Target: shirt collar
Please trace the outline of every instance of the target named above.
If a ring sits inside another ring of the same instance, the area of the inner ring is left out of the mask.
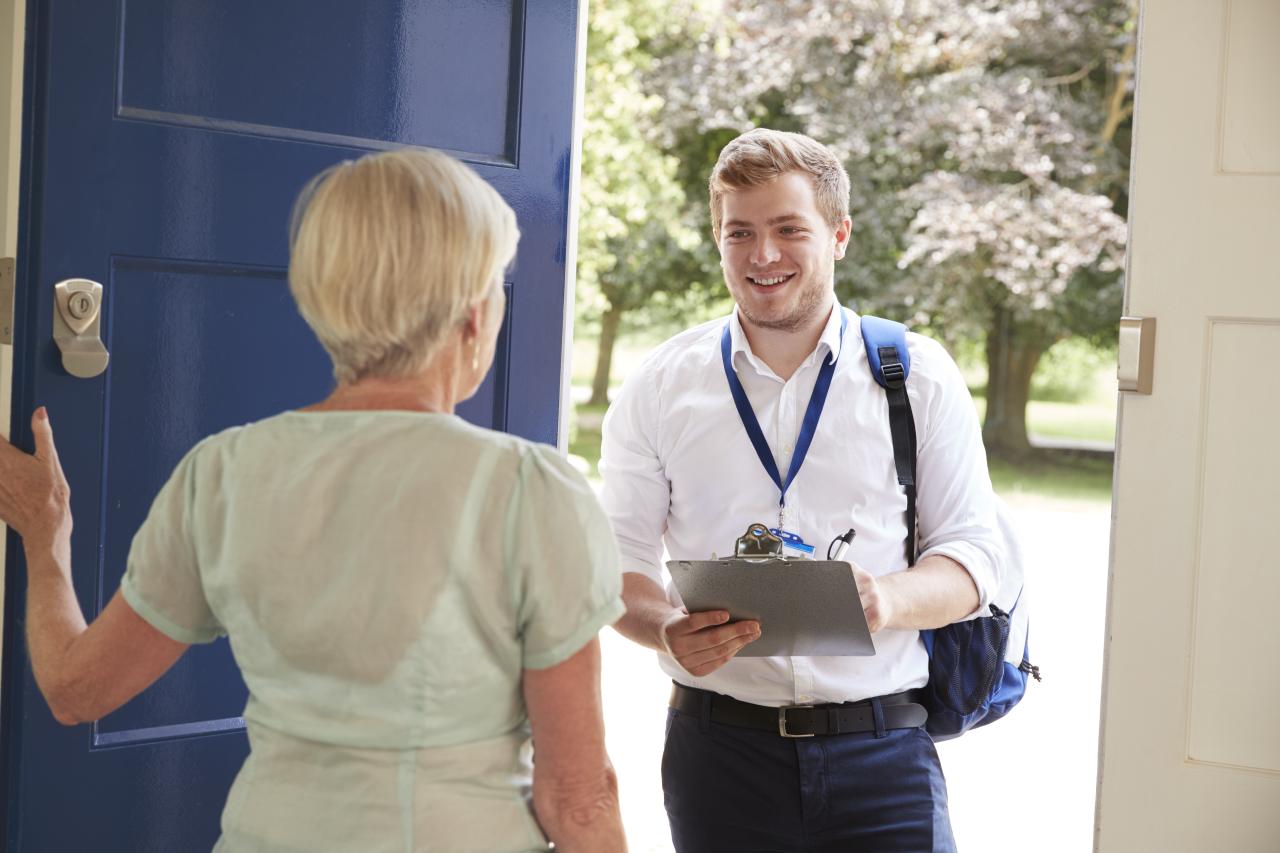
[[[833,300],[833,308],[824,327],[814,351],[806,358],[805,365],[811,365],[819,353],[829,353],[833,359],[838,359],[842,348],[841,325],[841,315],[844,310],[837,300]],[[763,363],[753,353],[741,324],[739,310],[736,306],[730,318],[731,358],[736,361],[737,353],[744,353],[751,363],[762,367]]]

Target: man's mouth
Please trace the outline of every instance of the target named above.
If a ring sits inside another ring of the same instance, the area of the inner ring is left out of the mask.
[[[789,273],[770,276],[747,276],[747,278],[752,284],[762,287],[773,287],[779,285],[788,281],[794,277],[795,273]]]

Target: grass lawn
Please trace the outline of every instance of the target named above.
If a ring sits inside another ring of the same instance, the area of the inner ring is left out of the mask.
[[[601,443],[601,425],[606,407],[581,404],[575,407],[570,430],[569,453],[585,460],[589,466],[589,476],[593,478],[598,477],[598,465]]]
[[[1017,464],[998,459],[989,459],[989,468],[994,488],[998,494],[1013,504],[1080,502],[1109,504],[1111,499],[1112,462],[1104,457],[1065,456],[1051,461],[1036,460]]]
[[[1063,439],[1073,439],[1094,442],[1114,442],[1116,413],[1114,402],[1096,402],[1070,403],[1033,401],[1027,405],[1027,429],[1032,435]],[[974,398],[980,420],[983,416],[986,401],[982,398]]]

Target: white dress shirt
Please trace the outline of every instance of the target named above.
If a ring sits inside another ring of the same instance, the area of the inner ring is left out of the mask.
[[[616,531],[624,572],[641,573],[664,586],[672,604],[682,606],[663,563],[663,545],[671,559],[703,559],[732,553],[736,541],[753,521],[777,526],[780,491],[762,466],[735,407],[722,366],[720,343],[725,318],[682,332],[653,351],[625,383],[604,420],[600,469],[604,482],[603,503]],[[831,352],[838,358],[826,403],[805,461],[786,493],[786,529],[801,536],[823,558],[832,539],[852,527],[857,535],[845,557],[876,576],[905,569],[905,493],[897,483],[885,392],[871,375],[856,314],[846,309],[833,310],[816,348],[786,382],[752,353],[736,313],[729,318],[733,364],[784,478],[822,361]],[[917,429],[918,532],[921,558],[938,553],[956,560],[972,575],[981,599],[973,615],[984,614],[999,586],[1003,555],[997,512],[976,413],[957,366],[939,343],[909,332],[910,374],[906,387]],[[680,683],[768,706],[854,701],[922,686],[927,682],[927,656],[917,630],[882,630],[874,636],[877,653],[871,657],[737,657],[706,677],[694,678],[666,654],[659,655],[661,668]],[[846,311],[848,323],[841,343],[839,311]]]

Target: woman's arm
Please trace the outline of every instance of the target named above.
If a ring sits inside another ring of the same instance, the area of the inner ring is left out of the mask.
[[[534,777],[533,798],[536,817],[558,852],[616,853],[626,849],[619,808],[616,776],[605,749],[600,682],[600,652],[598,638],[593,640],[564,662],[542,670],[524,670],[523,691],[532,727],[534,746]]]
[[[52,571],[40,576],[31,571],[27,603],[27,641],[35,678],[56,720],[65,725],[95,721],[123,705],[153,683],[179,659],[189,646],[167,637],[136,614],[118,590],[99,617],[86,626],[67,576],[54,577]]]
[[[72,528],[68,486],[61,468],[46,411],[38,408],[31,422],[37,450],[29,456],[0,438],[0,518],[22,535],[28,570],[27,615],[27,642],[35,678],[56,719],[66,725],[96,720],[128,701],[156,680],[182,655],[187,646],[162,634],[139,617],[117,592],[102,614],[90,625],[86,625],[72,586],[70,537]]]

